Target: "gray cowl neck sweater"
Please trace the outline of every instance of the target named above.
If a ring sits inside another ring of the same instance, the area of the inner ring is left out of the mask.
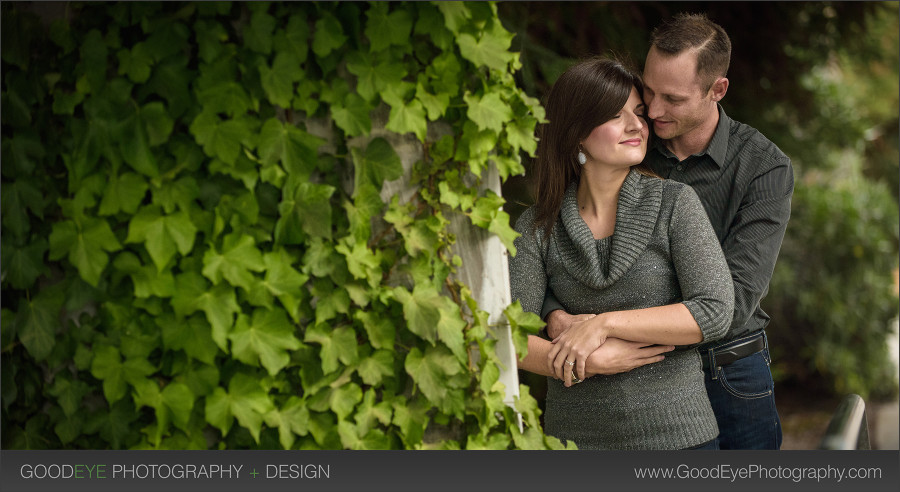
[[[576,199],[577,183],[571,183],[566,192],[559,216],[549,240],[535,227],[533,206],[521,215],[515,229],[522,235],[516,239],[517,255],[510,259],[510,280],[513,300],[519,300],[525,310],[539,314],[548,287],[570,314],[593,313],[644,308],[683,302],[700,326],[705,342],[725,336],[733,311],[733,286],[730,273],[716,236],[693,188],[678,182],[645,176],[631,170],[620,191],[614,234],[597,241],[580,215]],[[664,361],[614,375],[598,375],[567,389],[557,380],[549,377],[544,430],[551,435],[574,442],[582,449],[685,449],[713,440],[719,433],[706,392],[700,357],[696,349],[687,347],[667,354]]]

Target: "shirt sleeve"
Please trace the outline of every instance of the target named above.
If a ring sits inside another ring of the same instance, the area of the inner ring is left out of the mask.
[[[552,290],[548,288],[546,291],[544,300],[540,315],[542,319],[546,321],[548,315],[552,312],[556,310],[561,310],[566,311],[566,308],[558,300],[555,296]]]
[[[730,332],[740,331],[748,322],[768,289],[790,216],[791,199],[794,187],[793,171],[788,157],[782,157],[776,166],[764,174],[756,177],[750,184],[741,201],[740,207],[722,242],[722,248],[730,268],[734,284],[735,306]]]
[[[700,327],[704,342],[720,339],[726,334],[731,323],[734,307],[734,290],[729,267],[707,215],[695,191],[689,186],[683,186],[674,206],[669,227],[669,236],[672,260],[682,293],[683,302]]]
[[[535,230],[533,220],[533,210],[529,209],[520,216],[516,223],[515,230],[521,234],[514,242],[517,251],[516,255],[509,258],[511,300],[520,302],[524,311],[540,315],[541,309],[547,289],[547,278],[541,246],[537,237],[542,233]]]

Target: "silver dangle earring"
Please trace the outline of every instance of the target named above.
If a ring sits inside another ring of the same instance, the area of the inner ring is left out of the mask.
[[[585,165],[587,160],[586,156],[580,149],[577,155],[577,159],[580,165]]]

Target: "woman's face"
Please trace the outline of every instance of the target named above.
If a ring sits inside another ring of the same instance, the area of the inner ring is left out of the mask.
[[[610,120],[594,128],[587,138],[581,142],[583,149],[587,156],[588,162],[619,167],[629,167],[640,163],[646,154],[649,135],[649,128],[644,118],[646,109],[636,89],[632,88],[630,96],[622,109]]]

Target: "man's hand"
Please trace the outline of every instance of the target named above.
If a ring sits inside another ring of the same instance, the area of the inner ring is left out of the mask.
[[[675,346],[647,345],[646,343],[629,341],[613,337],[608,337],[603,345],[588,356],[585,369],[587,377],[599,374],[609,375],[627,372],[641,366],[662,361],[665,353],[674,350]]]
[[[588,314],[572,315],[560,309],[553,311],[547,315],[547,331],[550,339],[553,340],[569,329],[574,323],[586,321],[596,316],[595,314]]]

